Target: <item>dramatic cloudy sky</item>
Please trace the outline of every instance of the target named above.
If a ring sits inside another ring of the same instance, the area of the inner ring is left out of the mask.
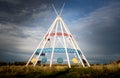
[[[120,0],[0,0],[0,61],[12,62],[17,61],[27,61],[30,56],[33,52],[37,46],[39,42],[47,30],[54,20],[56,16],[56,15],[51,5],[54,4],[59,12],[63,3],[65,2],[65,6],[62,15],[64,21],[65,21],[69,28],[71,32],[77,41],[79,46],[80,46],[84,53],[90,63],[108,63],[114,60],[116,60],[120,59]]]

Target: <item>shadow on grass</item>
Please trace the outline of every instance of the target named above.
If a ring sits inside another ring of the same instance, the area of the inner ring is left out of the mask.
[[[55,72],[53,72],[53,74],[46,76],[43,77],[45,78],[56,78],[62,76],[64,76],[67,72],[68,74],[70,69],[69,68],[63,71]]]

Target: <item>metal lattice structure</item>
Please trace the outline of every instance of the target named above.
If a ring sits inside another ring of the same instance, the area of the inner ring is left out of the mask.
[[[39,60],[40,61],[43,63],[46,63],[48,60],[48,62],[51,68],[54,61],[56,61],[60,64],[64,62],[65,60],[67,63],[69,68],[71,68],[71,62],[75,63],[80,64],[84,67],[86,66],[90,66],[90,65],[87,60],[82,51],[79,47],[77,43],[71,33],[67,26],[63,20],[61,16],[61,15],[64,5],[63,5],[62,9],[58,15],[58,12],[56,10],[54,6],[53,7],[57,15],[56,19],[54,21],[50,27],[47,32],[44,36],[41,41],[37,47],[28,61],[26,65],[26,66],[31,63],[35,66]],[[62,55],[64,55],[65,59],[61,58],[63,56],[59,54],[64,54]],[[74,56],[74,58],[70,59],[71,56]],[[53,54],[58,54],[57,56],[56,56]],[[49,57],[47,57],[47,55],[48,53]],[[56,58],[53,57],[58,57]]]

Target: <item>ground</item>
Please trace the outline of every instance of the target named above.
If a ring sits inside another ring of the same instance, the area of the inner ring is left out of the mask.
[[[72,66],[72,68],[68,68],[67,65],[56,65],[50,68],[49,66],[26,66],[28,67],[24,66],[18,66],[20,65],[16,66],[13,65],[9,66],[10,65],[4,66],[0,66],[0,78],[120,78],[120,64],[108,64],[106,65],[93,65],[90,67],[86,67],[84,68],[79,66],[79,67],[75,65]]]

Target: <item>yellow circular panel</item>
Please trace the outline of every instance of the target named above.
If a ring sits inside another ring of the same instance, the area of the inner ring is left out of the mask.
[[[78,62],[77,58],[73,58],[72,61],[74,63],[78,63]]]
[[[37,62],[36,61],[36,59],[34,58],[30,61],[33,63]]]

